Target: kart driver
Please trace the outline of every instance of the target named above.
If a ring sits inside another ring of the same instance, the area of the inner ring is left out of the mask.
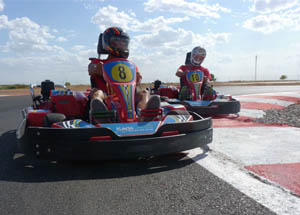
[[[179,67],[176,73],[176,76],[180,78],[181,89],[179,95],[179,99],[182,100],[190,99],[191,95],[188,88],[188,85],[186,77],[186,73],[190,71],[196,70],[200,70],[204,75],[204,79],[201,92],[202,92],[203,96],[203,100],[209,100],[213,99],[213,91],[208,82],[212,80],[212,78],[208,69],[200,65],[203,63],[203,62],[206,56],[206,51],[203,47],[198,46],[192,49],[191,56],[190,64],[182,65]]]
[[[110,27],[105,30],[103,34],[103,48],[110,53],[109,54],[107,59],[102,60],[97,64],[90,63],[88,67],[88,72],[91,77],[91,82],[92,88],[90,96],[91,97],[91,101],[90,105],[91,111],[100,111],[107,110],[104,100],[108,92],[107,88],[106,83],[103,77],[103,64],[109,60],[116,58],[122,58],[127,59],[129,55],[129,44],[130,40],[129,36],[122,28],[118,27]],[[151,96],[149,92],[145,90],[140,90],[142,91],[137,92],[135,97],[136,103],[138,108],[143,109],[160,109],[160,97],[155,95]],[[136,81],[137,86],[139,86],[141,82],[142,78],[138,70],[138,67],[136,67],[137,75]],[[144,117],[141,121],[151,121],[154,117]],[[102,119],[102,121],[96,123],[105,123],[106,121]]]

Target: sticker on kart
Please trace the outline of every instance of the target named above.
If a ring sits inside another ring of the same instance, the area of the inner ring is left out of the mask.
[[[136,68],[136,66],[132,63],[128,61],[123,61],[119,60],[121,61],[112,61],[104,64],[104,69],[106,73],[112,82],[123,83],[128,83],[134,80],[135,80]]]
[[[139,135],[150,135],[155,133],[159,127],[159,126],[161,122],[159,121],[153,121],[149,122],[141,122],[127,123],[123,123],[105,124],[101,124],[101,127],[109,128],[111,130],[117,135],[120,136]]]
[[[187,73],[187,77],[188,81],[189,81],[193,83],[198,83],[202,81],[203,77],[203,72],[199,71],[191,71],[193,72],[189,72]]]
[[[184,100],[184,102],[189,104],[191,106],[208,106],[213,102],[211,101],[205,100],[197,101]]]

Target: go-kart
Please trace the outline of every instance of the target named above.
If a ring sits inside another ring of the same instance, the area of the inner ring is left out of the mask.
[[[186,91],[185,94],[186,94],[185,98],[181,98],[182,90],[178,87],[164,85],[160,85],[160,86],[155,92],[163,98],[161,99],[171,104],[181,104],[185,106],[187,110],[195,112],[202,116],[226,115],[229,114],[237,114],[240,110],[240,102],[236,100],[229,95],[227,96],[217,93],[212,87],[207,85],[203,72],[199,70],[191,70],[185,73],[188,86],[185,87]],[[186,58],[186,64],[190,64],[190,57],[191,53],[189,51]],[[205,93],[210,90],[209,94]]]
[[[57,90],[55,84],[50,81],[45,81],[39,86],[31,85],[31,93],[33,100],[33,105],[22,110],[24,119],[17,130],[17,136],[20,148],[24,153],[47,159],[92,160],[133,159],[141,157],[151,157],[184,151],[199,147],[203,147],[212,142],[212,118],[203,118],[195,113],[186,111],[185,106],[179,105],[163,104],[160,109],[137,110],[135,103],[136,73],[136,67],[132,62],[122,59],[109,60],[103,65],[104,77],[108,86],[109,93],[105,100],[108,110],[100,111],[91,111],[89,120],[84,120],[85,109],[88,102],[88,93],[73,91],[67,89]],[[34,87],[41,87],[41,95],[35,95]],[[152,121],[139,121],[144,117],[153,117]],[[108,123],[96,123],[100,119],[108,119]],[[93,61],[100,60],[94,58]]]

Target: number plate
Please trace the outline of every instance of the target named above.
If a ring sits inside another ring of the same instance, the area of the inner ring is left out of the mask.
[[[191,71],[193,72],[188,72],[187,75],[188,82],[189,81],[193,83],[198,83],[202,81],[203,77],[203,73],[200,71]]]
[[[123,60],[125,61],[112,61],[105,64],[104,65],[104,69],[107,75],[108,75],[112,82],[124,83],[128,83],[134,80],[135,78],[136,71],[136,67],[133,63]]]

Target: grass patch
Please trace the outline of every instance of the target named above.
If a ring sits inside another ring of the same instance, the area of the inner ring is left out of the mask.
[[[19,89],[28,89],[29,87],[28,85],[24,84],[13,84],[11,85],[0,85],[0,90],[4,90]]]

